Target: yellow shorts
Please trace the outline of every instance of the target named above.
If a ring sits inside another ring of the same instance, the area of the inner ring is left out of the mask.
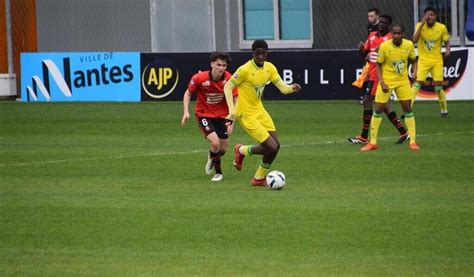
[[[259,110],[248,113],[243,112],[238,118],[239,123],[248,134],[259,143],[264,142],[269,136],[269,131],[276,131],[276,129],[272,119],[268,113],[265,109],[259,109]]]
[[[423,62],[419,62],[418,64],[417,75],[417,81],[420,82],[425,82],[428,75],[429,73],[434,81],[443,81],[443,60],[439,61],[434,63]]]
[[[394,90],[397,97],[397,100],[400,101],[412,100],[412,96],[410,83],[407,78],[407,81],[386,82],[386,84],[389,88],[389,92],[385,93],[382,89],[380,83],[379,84],[377,88],[375,99],[375,102],[380,103],[385,103],[389,102],[392,90],[393,92]]]

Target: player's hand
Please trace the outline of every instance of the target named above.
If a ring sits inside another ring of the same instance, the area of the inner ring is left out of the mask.
[[[227,121],[233,123],[231,122],[235,121],[236,116],[235,113],[229,113],[227,117],[225,118]]]
[[[429,17],[428,14],[425,14],[422,19],[421,22],[421,24],[423,24],[427,23]]]
[[[364,48],[364,42],[359,42],[357,46],[357,47],[361,52]]]
[[[389,88],[384,82],[380,82],[381,87],[384,93],[388,93],[389,92]]]
[[[293,85],[293,91],[296,92],[300,91],[301,90],[301,86],[297,83],[293,83],[292,87]]]
[[[446,57],[446,58],[450,56],[450,50],[446,49],[445,54],[444,52],[444,57]]]
[[[227,129],[227,131],[228,135],[232,134],[234,126],[234,122],[229,120],[228,119],[226,123]]]
[[[181,124],[182,125],[184,126],[189,118],[189,113],[185,112],[182,117]]]

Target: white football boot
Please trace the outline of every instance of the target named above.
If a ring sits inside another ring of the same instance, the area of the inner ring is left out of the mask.
[[[211,180],[211,181],[216,182],[223,180],[223,174],[215,174],[215,175]]]

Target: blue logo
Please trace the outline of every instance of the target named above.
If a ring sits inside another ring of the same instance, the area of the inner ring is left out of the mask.
[[[103,52],[91,52],[89,53],[22,53],[21,58],[21,93],[22,101],[140,101],[140,58],[139,53]]]

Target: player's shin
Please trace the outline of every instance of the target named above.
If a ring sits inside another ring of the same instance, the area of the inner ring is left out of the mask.
[[[395,111],[392,111],[391,113],[387,115],[388,118],[398,131],[399,131],[400,135],[406,134],[406,132],[407,132],[397,115]]]
[[[441,112],[442,113],[447,113],[447,103],[445,91],[444,91],[442,86],[435,86],[435,91],[437,92],[440,106]]]
[[[416,142],[416,128],[415,119],[413,113],[414,112],[410,112],[405,114],[405,123],[408,129],[408,132],[410,136],[410,144],[415,144]]]
[[[368,134],[370,125],[371,119],[373,115],[373,110],[364,110],[363,113],[363,124],[361,136],[362,137],[366,139],[368,138]]]
[[[213,166],[216,172],[216,174],[222,174],[221,165],[221,156],[219,152],[215,153],[214,152],[210,152],[210,156],[212,161]]]
[[[262,161],[259,166],[254,176],[254,178],[260,180],[264,178],[266,178],[265,177],[269,171],[271,167],[271,164],[264,163],[263,161]]]
[[[374,112],[371,122],[371,126],[370,143],[376,145],[377,143],[378,132],[382,121],[382,113],[376,112]]]

